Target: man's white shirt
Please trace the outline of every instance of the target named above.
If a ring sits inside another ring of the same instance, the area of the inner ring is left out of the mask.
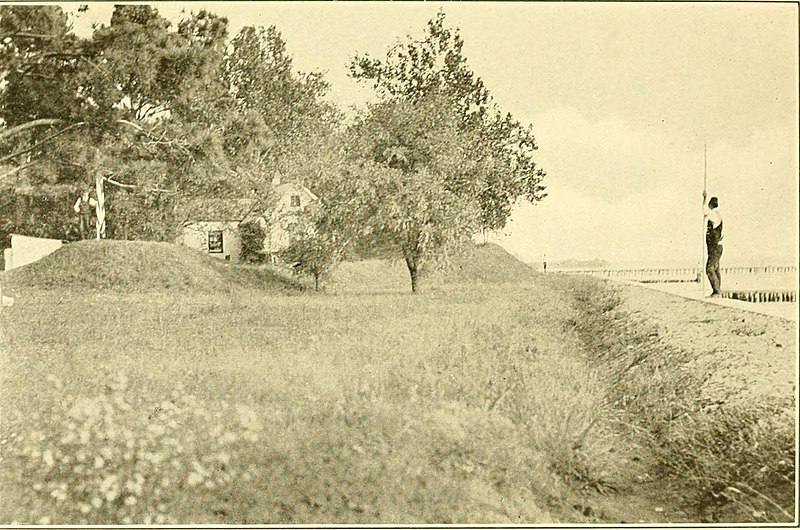
[[[80,211],[80,206],[83,199],[79,198],[77,202],[76,202],[74,206],[74,211],[77,213],[81,212]],[[98,203],[97,202],[93,197],[89,197],[88,201],[87,201],[91,207],[96,208],[96,207]]]
[[[717,228],[722,222],[722,217],[720,213],[718,208],[713,209],[705,208],[705,217],[706,223],[711,220],[713,228]]]

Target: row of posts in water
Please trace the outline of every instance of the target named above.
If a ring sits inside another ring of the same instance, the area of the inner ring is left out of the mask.
[[[723,291],[721,297],[750,302],[796,302],[796,291]]]

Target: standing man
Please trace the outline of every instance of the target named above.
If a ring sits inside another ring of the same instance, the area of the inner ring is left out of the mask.
[[[705,212],[706,230],[706,242],[708,257],[706,268],[706,272],[712,288],[711,297],[719,297],[721,293],[720,259],[723,252],[722,239],[723,222],[722,217],[718,209],[719,206],[717,197],[711,197],[708,202],[707,207],[704,208]],[[705,190],[703,194],[704,206],[705,206],[706,193]]]
[[[94,198],[90,197],[90,193],[87,189],[74,205],[74,211],[79,214],[80,230],[80,235],[81,239],[92,239],[86,235],[92,234],[94,231],[92,229],[94,225],[93,220],[96,220],[96,214],[97,202]]]

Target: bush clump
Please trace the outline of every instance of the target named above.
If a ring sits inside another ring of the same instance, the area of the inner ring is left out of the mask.
[[[239,228],[241,240],[241,251],[240,260],[245,263],[261,263],[265,261],[266,257],[264,250],[264,243],[266,236],[266,232],[259,222],[255,221],[245,221],[240,224]]]

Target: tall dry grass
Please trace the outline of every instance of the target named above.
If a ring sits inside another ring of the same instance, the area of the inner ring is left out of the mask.
[[[221,296],[200,293],[38,292],[4,312],[0,405],[9,413],[0,418],[3,478],[0,522],[91,524],[165,522],[222,524],[357,523],[540,523],[587,520],[572,508],[577,489],[609,487],[609,468],[614,466],[612,415],[599,374],[584,361],[576,338],[565,332],[564,321],[572,314],[555,293],[530,282],[443,285],[417,296],[408,294],[404,283],[378,293],[280,296],[255,290],[236,290]],[[252,412],[253,432],[241,426],[234,412],[243,406]],[[89,421],[73,417],[87,403],[101,412]],[[124,389],[112,386],[119,372],[129,381]]]
[[[634,317],[620,310],[618,293],[607,283],[596,278],[552,278],[552,283],[571,298],[578,314],[570,324],[578,333],[586,347],[606,368],[608,385],[615,408],[624,413],[624,419],[646,433],[644,440],[659,460],[663,473],[682,482],[695,510],[713,522],[790,522],[794,519],[795,469],[795,404],[792,396],[763,402],[752,402],[742,405],[708,406],[700,394],[703,375],[692,368],[693,354],[660,341],[655,324]]]

